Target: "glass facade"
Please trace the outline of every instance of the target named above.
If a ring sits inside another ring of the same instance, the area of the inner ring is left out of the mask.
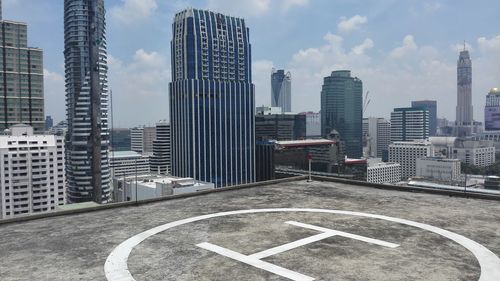
[[[341,140],[345,142],[346,153],[349,158],[362,158],[362,142],[362,81],[355,77],[351,77],[350,71],[344,70],[341,71],[333,71],[331,75],[324,78],[324,83],[322,87],[321,98],[321,118],[322,136],[327,138],[332,130],[336,130],[339,134]]]
[[[212,182],[217,187],[255,182],[255,129],[254,118],[255,99],[251,73],[251,49],[249,39],[249,31],[243,19],[208,11],[189,8],[176,14],[173,25],[173,38],[171,42],[172,58],[172,81],[169,86],[172,154],[172,172],[173,176],[190,177],[203,181]]]
[[[39,134],[44,132],[45,123],[44,118],[43,63],[43,50],[36,48],[31,48],[27,46],[27,25],[24,23],[5,20],[0,20],[0,89],[2,97],[0,100],[0,130],[4,130],[16,124],[22,123],[31,125],[34,129],[34,132]]]
[[[291,73],[287,72],[286,74],[284,70],[273,70],[271,77],[271,101],[272,107],[281,107],[281,112],[291,112]]]
[[[66,136],[66,168],[68,201],[72,203],[91,201],[102,203],[109,202],[111,198],[111,193],[109,157],[108,100],[107,75],[107,62],[105,28],[105,17],[104,0],[64,0],[64,47],[66,86],[66,97],[68,129]]]

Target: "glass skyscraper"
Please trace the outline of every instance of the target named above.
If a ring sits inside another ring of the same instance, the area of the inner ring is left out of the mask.
[[[345,142],[346,152],[347,156],[351,158],[361,158],[363,149],[362,138],[362,81],[356,77],[351,77],[351,72],[347,70],[333,71],[330,76],[324,78],[324,83],[322,87],[321,98],[321,118],[322,136],[327,138],[332,130],[336,130],[339,134],[341,140]]]
[[[32,125],[35,133],[43,133],[45,125],[44,117],[43,64],[43,51],[38,48],[32,48],[27,46],[27,24],[22,22],[18,22],[1,19],[1,0],[0,3],[0,89],[2,97],[0,100],[0,130],[2,131],[16,124],[21,123]]]
[[[68,130],[66,136],[66,168],[68,201],[72,203],[90,201],[101,203],[109,202],[111,194],[110,175],[108,152],[109,147],[108,112],[107,64],[105,28],[105,15],[104,0],[64,0],[64,51],[65,61],[66,95]]]
[[[286,72],[282,69],[278,70],[273,70],[271,76],[271,107],[281,107],[281,112],[291,112],[291,72]]]
[[[243,19],[204,10],[189,8],[176,14],[173,23],[173,38],[171,42],[172,58],[172,81],[169,86],[172,154],[172,172],[173,176],[189,177],[213,183],[218,187],[255,182],[255,99],[251,73],[251,49],[249,39],[249,31]]]

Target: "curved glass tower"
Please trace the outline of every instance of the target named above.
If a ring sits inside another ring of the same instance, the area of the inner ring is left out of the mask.
[[[107,60],[106,49],[104,0],[64,0],[64,43],[66,94],[68,129],[66,137],[66,168],[68,201],[73,203],[89,201],[94,201],[98,203],[105,203],[111,200],[110,172],[108,155],[109,143],[108,118]]]
[[[281,112],[291,112],[291,73],[281,69],[279,70],[273,70],[271,76],[271,107],[281,107]]]
[[[248,183],[255,181],[255,135],[254,131],[255,103],[254,88],[251,77],[251,51],[249,39],[249,31],[243,19],[208,11],[189,8],[176,14],[173,25],[173,38],[171,42],[172,58],[172,81],[169,86],[170,96],[170,108],[172,155],[172,172],[173,176],[189,177],[213,183],[217,187]]]

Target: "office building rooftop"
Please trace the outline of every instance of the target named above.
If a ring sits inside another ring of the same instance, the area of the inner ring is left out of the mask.
[[[0,225],[0,244],[1,254],[0,273],[2,281],[17,280],[222,280],[464,280],[494,281],[500,276],[500,240],[498,234],[500,215],[498,201],[455,197],[424,193],[414,193],[380,189],[344,183],[296,180],[206,193],[202,196],[180,197],[136,206],[126,203],[124,207],[57,216]]]

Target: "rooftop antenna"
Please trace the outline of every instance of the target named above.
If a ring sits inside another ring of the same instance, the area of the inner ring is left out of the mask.
[[[466,49],[466,41],[464,39],[464,52]]]

